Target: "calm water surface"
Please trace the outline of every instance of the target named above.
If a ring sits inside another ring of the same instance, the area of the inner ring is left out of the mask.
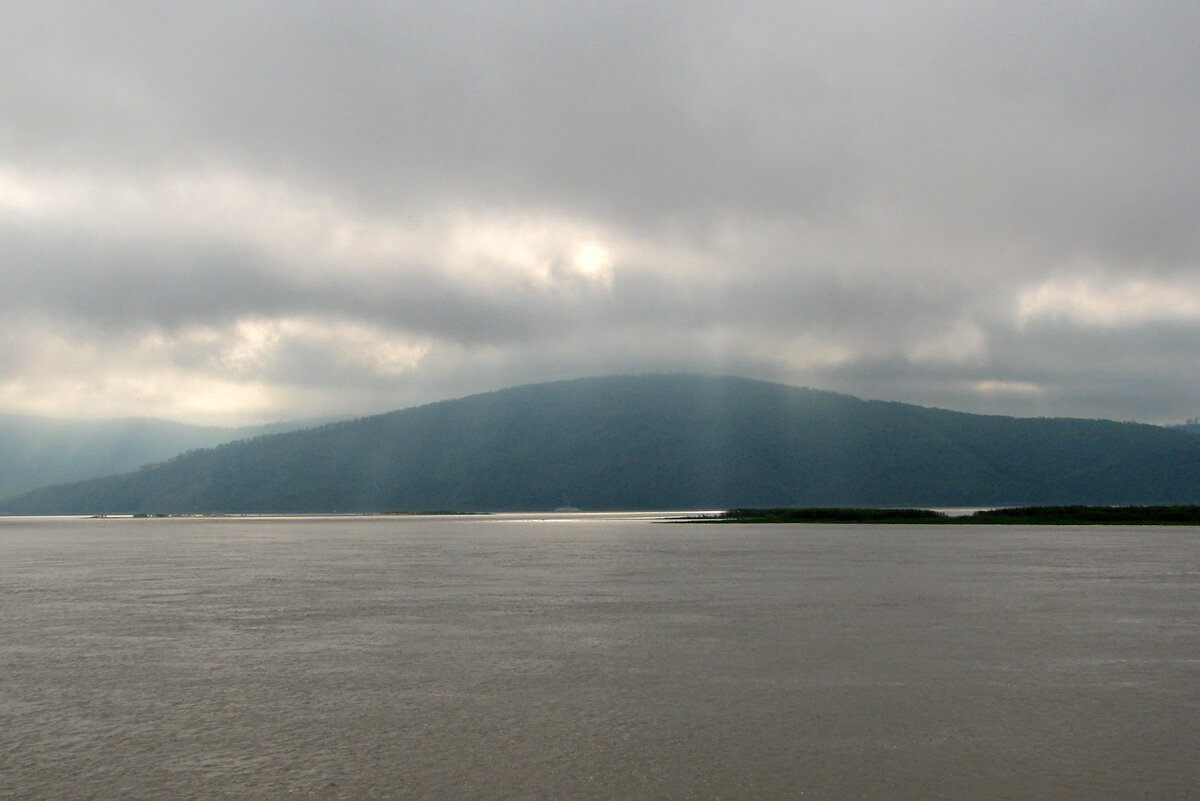
[[[669,525],[633,516],[100,520],[0,518],[0,798],[430,798],[1192,799],[1200,797],[1200,531],[1176,528]]]

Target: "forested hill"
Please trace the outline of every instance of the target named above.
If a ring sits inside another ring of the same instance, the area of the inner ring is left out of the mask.
[[[225,442],[312,426],[301,423],[279,423],[253,427],[236,428],[195,426],[161,420],[138,418],[102,420],[67,420],[36,416],[0,414],[0,499],[48,484],[86,479],[128,471],[147,463],[161,461],[191,449],[212,447]]]
[[[662,375],[589,379],[531,385],[197,451],[129,474],[34,491],[3,506],[9,513],[349,512],[403,510],[538,510],[570,505],[585,509],[660,509],[801,506],[911,506],[1190,503],[1200,502],[1200,437],[1156,426],[1077,419],[1026,419],[965,414],[735,378]]]

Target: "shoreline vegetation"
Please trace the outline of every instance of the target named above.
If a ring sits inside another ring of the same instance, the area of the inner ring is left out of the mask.
[[[1111,525],[1200,526],[1200,505],[1136,505],[1114,506],[1069,505],[1057,506],[1000,507],[958,512],[926,508],[790,507],[764,508],[735,508],[720,512],[700,514],[664,515],[662,522],[683,523],[899,524],[1000,525]],[[112,518],[243,518],[266,517],[365,517],[388,516],[411,517],[438,516],[487,516],[495,512],[446,510],[412,511],[393,510],[385,512],[229,513],[170,513],[98,514],[86,516],[95,519]],[[547,511],[530,510],[527,514],[554,514]]]
[[[1142,506],[1036,506],[988,509],[957,515],[931,509],[907,508],[795,508],[733,509],[714,515],[683,518],[681,522],[716,523],[833,523],[999,525],[1200,525],[1200,505]]]

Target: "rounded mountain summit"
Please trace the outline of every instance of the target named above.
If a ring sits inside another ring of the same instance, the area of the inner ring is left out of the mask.
[[[7,513],[252,513],[541,510],[569,506],[585,509],[679,509],[794,506],[943,506],[1197,503],[1200,499],[1200,436],[1159,426],[1083,419],[1033,419],[967,414],[739,378],[689,375],[642,375],[593,378],[522,386],[299,431],[255,438],[192,452],[126,474],[36,490],[6,502]]]

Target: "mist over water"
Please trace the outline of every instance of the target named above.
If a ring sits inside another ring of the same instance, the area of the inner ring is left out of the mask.
[[[669,525],[642,515],[506,515],[468,518],[0,519],[0,796],[20,798],[890,798],[1186,799],[1200,787],[1200,538],[1188,528]]]

